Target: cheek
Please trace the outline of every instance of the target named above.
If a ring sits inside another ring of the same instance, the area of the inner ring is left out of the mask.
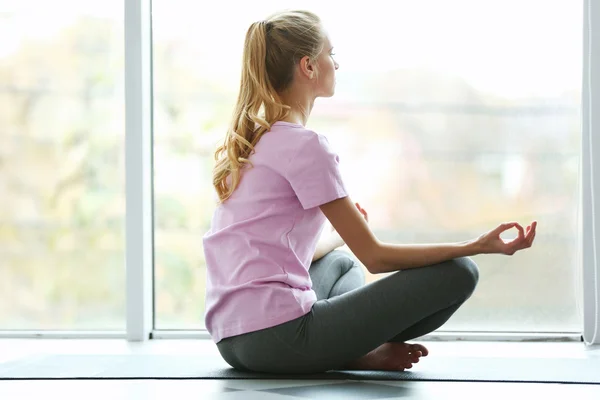
[[[334,61],[330,57],[326,65],[327,76],[329,77],[333,77],[335,73],[335,65]]]
[[[323,74],[324,75],[328,77],[332,75],[335,71],[335,66],[334,62],[332,58],[328,56],[328,57],[321,59],[320,64],[319,62],[319,67]]]
[[[319,86],[324,85],[329,86],[335,79],[335,65],[333,60],[330,56],[325,59],[322,59],[319,65]]]

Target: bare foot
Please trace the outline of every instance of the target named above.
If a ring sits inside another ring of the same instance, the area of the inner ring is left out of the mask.
[[[420,357],[427,356],[428,352],[427,348],[421,345],[404,343],[389,342],[383,344],[369,353],[350,363],[346,367],[347,369],[362,370],[376,370],[399,371],[412,368],[412,364],[419,362]]]

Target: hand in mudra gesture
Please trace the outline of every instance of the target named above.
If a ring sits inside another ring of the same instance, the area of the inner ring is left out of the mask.
[[[518,222],[509,222],[501,224],[496,228],[478,237],[475,242],[481,254],[499,254],[512,255],[516,252],[531,247],[533,243],[536,233],[537,221],[534,221],[524,229]],[[518,236],[511,240],[506,241],[500,237],[502,233],[515,227],[518,231]]]

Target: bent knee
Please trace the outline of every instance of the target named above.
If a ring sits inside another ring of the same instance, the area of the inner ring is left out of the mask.
[[[454,280],[456,284],[460,284],[468,294],[470,296],[477,286],[479,279],[479,270],[477,265],[470,257],[461,257],[446,261],[451,264],[449,267],[454,275]]]
[[[326,258],[328,263],[335,268],[339,268],[340,272],[340,275],[343,275],[354,269],[360,271],[364,275],[362,266],[360,262],[351,254],[345,251],[335,250],[323,257]]]

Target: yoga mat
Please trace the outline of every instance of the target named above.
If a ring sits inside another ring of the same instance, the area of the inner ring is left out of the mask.
[[[221,358],[177,355],[143,355],[45,355],[25,358],[0,364],[0,379],[197,379],[325,379],[424,381],[467,381],[600,384],[600,358],[513,358],[439,357],[431,356],[424,358],[410,370],[402,372],[370,371],[332,371],[320,374],[298,375],[267,374],[237,371],[228,366]]]

